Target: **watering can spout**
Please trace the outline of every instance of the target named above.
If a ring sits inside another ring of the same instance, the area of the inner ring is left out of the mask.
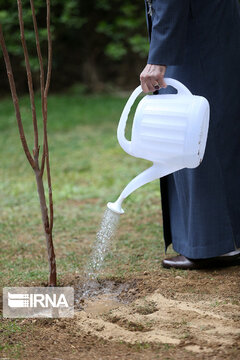
[[[112,202],[108,202],[107,207],[112,211],[115,213],[120,215],[124,213],[124,211],[121,206],[124,199],[120,197],[116,200],[118,201]]]
[[[124,189],[120,195],[116,202],[109,202],[107,205],[109,209],[118,214],[122,214],[125,212],[124,211],[121,206],[124,199],[127,197],[134,191],[140,187],[150,182],[159,178],[167,175],[173,172],[174,170],[173,166],[168,165],[163,166],[163,164],[158,163],[154,163],[151,167],[147,169],[135,177]]]

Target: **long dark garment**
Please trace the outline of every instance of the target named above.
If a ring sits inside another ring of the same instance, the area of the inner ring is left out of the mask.
[[[207,258],[217,256],[240,248],[240,10],[238,0],[149,0],[146,5],[148,13],[150,3],[152,16],[148,15],[149,36],[151,40],[148,60],[148,64],[163,64],[167,65],[166,77],[171,77],[180,81],[187,86],[193,94],[205,96],[210,104],[210,124],[205,156],[200,166],[195,169],[185,169],[161,179],[161,187],[164,233],[166,249],[171,242],[174,250],[190,258]],[[159,93],[174,92],[168,88]]]

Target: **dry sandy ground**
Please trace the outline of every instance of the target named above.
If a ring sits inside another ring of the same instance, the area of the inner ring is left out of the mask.
[[[130,278],[124,282],[117,280],[102,280],[97,289],[91,293],[89,298],[82,299],[82,280],[77,278],[65,279],[65,285],[70,283],[75,286],[76,302],[76,311],[73,319],[51,319],[19,320],[19,325],[32,323],[31,330],[26,330],[24,334],[15,334],[7,340],[13,343],[20,341],[23,345],[19,357],[9,357],[9,359],[17,358],[22,359],[53,359],[57,360],[94,359],[204,359],[240,359],[240,337],[239,266],[226,269],[182,272],[168,270],[153,274],[144,274],[134,278]],[[10,355],[4,352],[3,356],[7,357]]]
[[[158,290],[143,299],[134,301],[130,306],[121,305],[110,311],[111,306],[114,307],[114,303],[103,298],[92,302],[85,310],[76,314],[76,325],[79,332],[89,334],[106,340],[115,341],[123,341],[131,344],[138,343],[161,344],[169,344],[180,345],[185,338],[186,345],[183,348],[199,353],[212,352],[211,348],[227,345],[232,345],[240,333],[238,313],[238,308],[236,305],[220,306],[217,310],[212,307],[212,303],[208,301],[195,301],[173,300],[165,297]]]

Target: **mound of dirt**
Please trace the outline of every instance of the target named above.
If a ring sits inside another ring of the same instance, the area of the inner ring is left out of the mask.
[[[154,345],[163,344],[171,344],[180,346],[191,352],[198,353],[209,353],[222,346],[231,346],[239,339],[240,331],[239,306],[228,304],[226,313],[226,305],[222,304],[215,308],[210,301],[193,301],[173,300],[165,297],[157,290],[152,294],[144,298],[138,299],[130,304],[120,304],[109,297],[105,294],[85,302],[84,310],[76,313],[76,322],[79,332],[94,336],[98,338],[113,342],[123,342],[131,344],[146,343]]]

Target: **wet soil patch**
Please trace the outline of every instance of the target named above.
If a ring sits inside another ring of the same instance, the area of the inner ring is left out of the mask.
[[[93,279],[83,279],[77,284],[75,284],[75,310],[85,310],[93,300],[96,303],[101,301],[111,303],[115,306],[115,305],[126,304],[131,302],[137,297],[138,287],[138,280],[135,279],[124,282],[117,280],[109,280],[99,279],[101,280]]]

